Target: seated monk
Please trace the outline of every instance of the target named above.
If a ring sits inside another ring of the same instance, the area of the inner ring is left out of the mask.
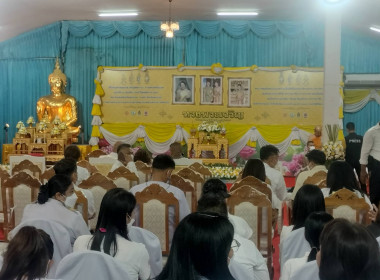
[[[66,123],[67,126],[70,132],[73,133],[73,137],[76,137],[79,133],[79,128],[73,126],[77,120],[77,112],[76,99],[72,96],[65,93],[65,88],[67,83],[67,79],[65,74],[60,70],[59,62],[57,58],[54,71],[50,74],[48,79],[51,89],[51,94],[42,97],[38,100],[37,105],[37,112],[38,120],[40,121],[47,118],[47,115],[50,123],[53,121],[56,116],[58,116],[62,122]]]
[[[314,134],[310,135],[308,139],[308,142],[311,141],[313,142],[315,149],[321,150],[322,148],[322,127],[318,125],[319,126],[315,126],[314,130]]]

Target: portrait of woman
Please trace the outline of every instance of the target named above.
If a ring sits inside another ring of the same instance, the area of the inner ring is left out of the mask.
[[[250,84],[251,80],[246,78],[231,78],[229,79],[228,100],[228,106],[233,107],[250,107],[251,91],[251,86]]]
[[[194,76],[173,76],[173,104],[194,104]]]

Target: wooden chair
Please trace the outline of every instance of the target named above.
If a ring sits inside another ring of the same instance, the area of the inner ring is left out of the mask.
[[[87,160],[82,160],[78,162],[77,161],[77,166],[83,167],[83,168],[87,169],[90,174],[90,175],[95,173],[99,172],[97,168],[89,163]]]
[[[272,237],[270,233],[272,232],[272,207],[271,203],[266,195],[258,191],[247,185],[240,187],[234,191],[229,193],[232,195],[227,199],[227,204],[229,208],[229,212],[242,218],[249,224],[253,231],[252,240],[256,245],[258,249],[267,259],[268,270],[271,271],[272,259]],[[266,209],[266,215],[267,219],[266,224],[266,233],[263,239],[263,210]]]
[[[40,168],[40,172],[42,173],[45,171],[46,167],[46,158],[44,157],[36,156],[24,155],[22,156],[9,156],[10,170],[10,175],[14,175],[13,172],[13,168],[18,164],[25,160],[28,160],[38,167]]]
[[[174,186],[182,190],[184,193],[189,206],[189,209],[191,209],[191,212],[195,212],[197,208],[197,200],[196,193],[191,181],[183,178],[180,176],[176,174],[172,174],[170,179],[170,183]]]
[[[42,183],[42,184],[46,184],[49,179],[55,175],[55,171],[53,167],[50,168],[46,170],[45,171],[41,176],[40,179]]]
[[[98,149],[98,150],[91,151],[85,158],[87,159],[85,160],[89,160],[89,158],[98,158],[103,155],[108,155],[103,151]]]
[[[4,233],[6,237],[11,230],[20,223],[23,213],[25,206],[37,200],[40,185],[41,185],[40,181],[32,176],[25,172],[22,171],[17,173],[13,176],[9,178],[4,181],[1,188],[2,192],[2,198],[4,218]]]
[[[107,177],[113,181],[117,187],[122,188],[123,188],[129,191],[130,188],[135,185],[139,184],[139,179],[137,175],[125,167],[121,166],[113,171],[108,173]]]
[[[110,157],[90,157],[89,159],[89,163],[94,166],[95,166],[98,171],[98,173],[102,174],[103,176],[107,176],[111,169],[114,163],[118,160]]]
[[[206,167],[200,163],[196,162],[189,166],[189,168],[194,170],[195,171],[196,171],[202,175],[204,180],[211,178],[212,174],[210,170]]]
[[[0,169],[0,188],[2,188],[3,184],[4,181],[10,178],[9,172],[1,168]],[[4,229],[4,219],[3,204],[1,190],[0,192],[0,228]]]
[[[345,188],[344,188],[335,192],[325,199],[326,212],[330,213],[334,218],[344,218],[354,222],[365,224],[369,224],[368,213],[370,207],[367,203],[364,198],[360,198],[353,192]]]
[[[202,191],[202,186],[204,182],[204,180],[201,174],[194,170],[190,168],[184,168],[179,171],[176,174],[182,177],[182,178],[190,180],[193,184],[194,188],[196,192],[197,200],[200,198]]]
[[[83,218],[87,225],[88,225],[88,201],[84,194],[79,190],[74,190],[75,193],[77,197],[77,200],[73,208],[82,213]]]
[[[139,211],[139,226],[152,232],[159,238],[161,245],[163,255],[168,255],[170,250],[169,243],[170,236],[169,229],[169,207],[174,207],[174,216],[173,225],[175,229],[179,222],[179,203],[172,193],[168,192],[158,184],[151,184],[142,191],[135,194]]]
[[[136,161],[135,164],[139,174],[140,182],[141,183],[147,182],[151,179],[150,178],[152,172],[152,168],[145,163],[141,161]]]
[[[81,188],[90,190],[92,192],[94,200],[94,204],[96,211],[96,213],[99,213],[100,205],[103,197],[107,191],[111,189],[116,188],[116,186],[111,179],[109,179],[101,174],[100,173],[96,173],[92,175],[86,180],[82,181],[78,187]],[[96,225],[97,219],[91,219],[89,222],[90,229],[95,229]]]
[[[242,186],[247,185],[252,187],[258,191],[267,195],[268,198],[271,202],[272,200],[272,191],[270,187],[264,182],[253,176],[248,176],[236,182],[232,185],[229,191],[231,192],[241,187]]]
[[[328,187],[327,186],[326,184],[327,172],[321,170],[317,172],[311,176],[307,177],[303,184],[303,185],[310,184],[318,186],[320,189]]]
[[[12,169],[12,175],[17,174],[17,173],[22,171],[27,173],[32,176],[40,180],[41,176],[42,173],[40,168],[29,160],[24,160],[19,163],[14,165],[14,166]]]

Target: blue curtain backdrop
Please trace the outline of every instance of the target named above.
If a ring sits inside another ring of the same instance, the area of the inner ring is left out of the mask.
[[[319,22],[231,21],[180,21],[180,29],[174,38],[170,39],[165,38],[159,28],[160,22],[61,21],[29,32],[0,44],[0,94],[1,98],[0,125],[8,122],[11,126],[9,132],[9,142],[16,132],[15,126],[18,120],[25,121],[31,114],[36,118],[35,105],[39,97],[49,94],[48,76],[53,70],[55,57],[59,56],[62,60],[64,71],[68,78],[69,83],[66,91],[77,99],[79,107],[78,123],[84,127],[85,139],[89,140],[91,129],[91,106],[95,88],[94,81],[98,65],[115,66],[135,66],[141,63],[145,65],[176,66],[180,63],[195,66],[211,65],[217,61],[226,67],[258,65],[259,66],[288,66],[292,64],[307,67],[323,67],[324,30],[323,23]],[[380,40],[366,37],[345,30],[342,35],[342,64],[347,72],[380,72]],[[1,133],[0,141],[4,142],[4,133]]]

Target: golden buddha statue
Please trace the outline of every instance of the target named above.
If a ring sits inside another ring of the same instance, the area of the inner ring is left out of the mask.
[[[73,126],[77,120],[77,103],[75,98],[65,93],[65,88],[67,83],[67,79],[65,74],[61,71],[58,58],[57,57],[54,71],[49,75],[48,79],[50,86],[51,90],[51,94],[42,97],[38,100],[37,105],[37,115],[39,121],[43,120],[51,123],[57,115],[60,120],[66,124],[70,132],[74,134],[75,138],[79,133],[80,128]]]

